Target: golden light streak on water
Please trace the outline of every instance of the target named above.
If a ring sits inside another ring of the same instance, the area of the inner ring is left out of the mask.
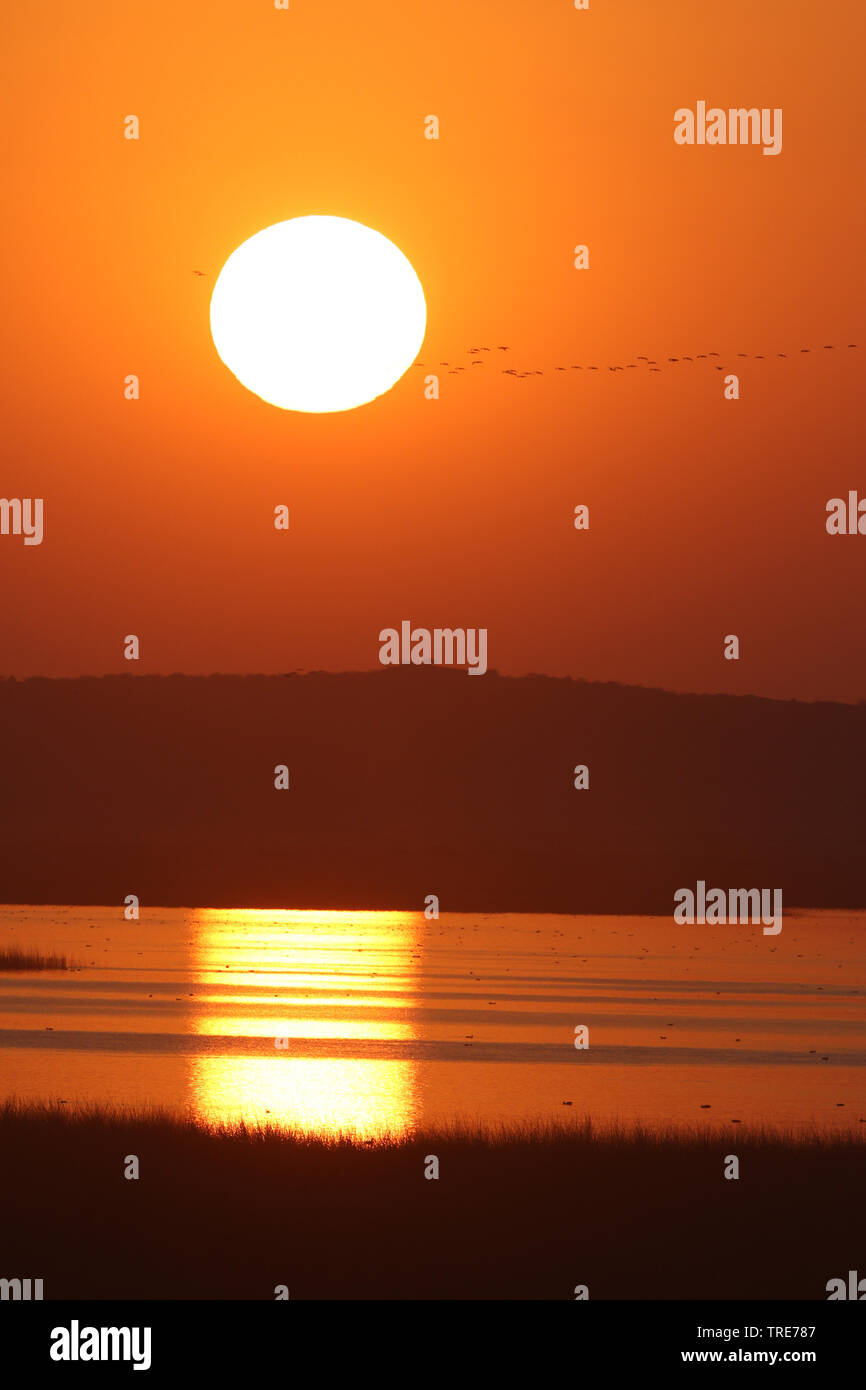
[[[190,1091],[194,1111],[206,1120],[261,1120],[321,1135],[352,1133],[361,1138],[406,1131],[412,1126],[415,1063],[401,1058],[362,1058],[339,1055],[355,1039],[385,1043],[415,1038],[409,1014],[417,996],[417,972],[412,958],[418,947],[419,915],[391,912],[201,910],[193,914],[192,962],[196,992],[207,1004],[192,1015],[191,1026],[199,1036],[261,1039],[261,1056],[201,1056],[191,1059]],[[328,1056],[303,1056],[304,1040],[328,1041]],[[233,969],[232,959],[243,960],[243,968]]]

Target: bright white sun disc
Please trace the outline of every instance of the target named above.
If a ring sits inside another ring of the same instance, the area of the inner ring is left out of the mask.
[[[274,224],[248,238],[228,257],[217,279],[210,305],[211,334],[221,360],[244,386],[274,406],[298,411],[325,412],[353,409],[388,391],[414,361],[425,335],[426,305],[420,281],[406,256],[382,234],[351,219],[329,216],[305,216]]]

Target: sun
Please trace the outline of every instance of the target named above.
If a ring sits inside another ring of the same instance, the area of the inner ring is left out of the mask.
[[[258,232],[236,248],[224,264],[216,282],[210,304],[211,333],[219,357],[244,386],[270,404],[288,410],[318,413],[351,410],[387,392],[415,360],[426,329],[426,304],[419,278],[405,255],[382,234],[349,218],[313,215],[279,222]]]

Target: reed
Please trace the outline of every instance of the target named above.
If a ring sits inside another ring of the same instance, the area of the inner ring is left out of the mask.
[[[866,1234],[861,1188],[866,1145],[861,1134],[790,1133],[734,1126],[698,1132],[627,1125],[600,1127],[584,1116],[554,1125],[525,1124],[482,1130],[465,1125],[367,1137],[350,1133],[321,1136],[253,1121],[217,1125],[151,1108],[128,1110],[83,1106],[57,1099],[53,1104],[0,1104],[0,1227],[7,1270],[32,1270],[45,1279],[45,1298],[273,1299],[277,1285],[288,1285],[291,1299],[573,1299],[576,1286],[587,1285],[592,1299],[826,1299],[826,1282],[856,1267]],[[723,1176],[729,1155],[739,1158],[739,1180]],[[131,1155],[138,1159],[139,1178],[124,1178]],[[440,1163],[438,1179],[424,1177],[434,1154]]]
[[[18,971],[63,970],[71,968],[69,959],[65,954],[13,948],[0,948],[0,973]]]

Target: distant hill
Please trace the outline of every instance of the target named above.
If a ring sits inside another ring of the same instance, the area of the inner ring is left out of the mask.
[[[866,906],[866,706],[698,695],[536,676],[517,678],[424,668],[396,668],[371,673],[189,677],[123,676],[69,680],[0,680],[1,809],[0,896],[6,902],[117,903],[136,892],[143,904],[217,906],[423,907],[425,894],[438,894],[442,910],[672,912],[673,892],[702,878],[719,887],[782,887],[785,906]],[[574,790],[572,769],[579,763],[589,765],[590,790]],[[274,790],[274,767],[284,762],[290,770],[290,790]]]

